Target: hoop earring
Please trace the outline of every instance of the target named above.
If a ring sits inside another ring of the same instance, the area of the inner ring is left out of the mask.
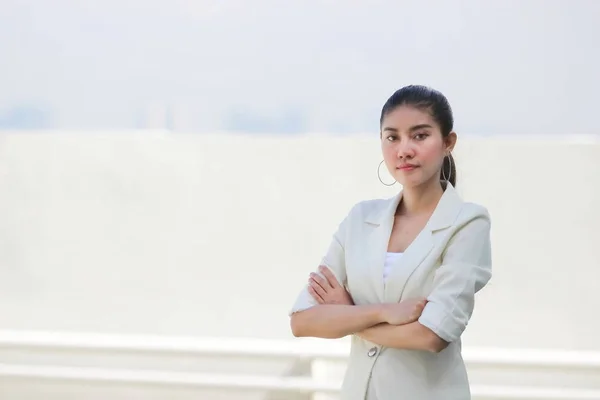
[[[386,186],[393,186],[397,181],[392,182],[394,183],[388,184],[384,182],[383,181],[380,176],[380,168],[381,166],[384,162],[384,160],[382,160],[379,165],[377,169],[377,175],[380,182]]]
[[[449,175],[451,176],[447,177],[445,175],[444,167],[442,164],[442,179],[447,183],[449,183],[452,176],[452,159],[449,154],[448,156],[445,156],[445,158],[448,157],[450,169],[449,167]]]

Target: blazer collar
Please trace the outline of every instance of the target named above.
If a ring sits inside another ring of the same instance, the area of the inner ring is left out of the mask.
[[[426,226],[431,232],[446,228],[453,224],[461,208],[463,201],[452,185],[447,183],[446,188]],[[380,206],[375,208],[365,216],[365,221],[372,224],[380,225],[392,218],[402,198],[403,191],[401,190],[398,194],[385,200]]]

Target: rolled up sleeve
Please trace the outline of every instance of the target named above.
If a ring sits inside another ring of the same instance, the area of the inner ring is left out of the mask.
[[[465,329],[474,310],[475,294],[485,286],[491,278],[492,272],[490,231],[491,224],[489,216],[487,212],[470,220],[455,232],[442,256],[442,264],[434,274],[433,288],[428,297],[428,302],[419,320],[420,323],[430,329],[442,339],[448,342],[452,342],[458,339]]]
[[[330,269],[340,284],[345,285],[347,279],[345,263],[345,251],[344,246],[348,222],[352,209],[350,212],[338,226],[332,238],[328,248],[319,265],[325,265]],[[290,317],[294,313],[308,309],[318,304],[308,291],[309,284],[306,284],[297,297],[289,313]],[[323,276],[316,268],[315,273]]]

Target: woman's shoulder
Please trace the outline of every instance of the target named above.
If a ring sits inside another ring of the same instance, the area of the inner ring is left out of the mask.
[[[390,206],[390,202],[392,202],[395,198],[372,198],[359,201],[354,204],[349,211],[347,217],[349,219],[354,219],[369,220],[375,218],[379,215]]]
[[[462,204],[459,212],[457,218],[456,225],[463,225],[475,220],[480,221],[487,224],[491,224],[491,218],[490,213],[487,207],[482,204],[474,202],[466,202],[465,200]]]
[[[352,209],[353,210],[364,212],[376,211],[385,208],[394,198],[373,198],[371,199],[361,200],[354,205]]]

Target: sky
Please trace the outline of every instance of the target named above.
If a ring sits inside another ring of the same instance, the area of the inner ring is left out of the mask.
[[[600,132],[595,116],[600,90],[600,23],[600,1],[590,0],[427,0],[423,1],[359,0],[219,0],[0,0],[0,128],[24,126],[69,129],[129,129],[167,125],[175,129],[199,132],[219,131],[348,133],[377,131],[382,103],[399,87],[414,83],[430,85],[444,92],[454,108],[457,130],[470,134],[584,134]]]

